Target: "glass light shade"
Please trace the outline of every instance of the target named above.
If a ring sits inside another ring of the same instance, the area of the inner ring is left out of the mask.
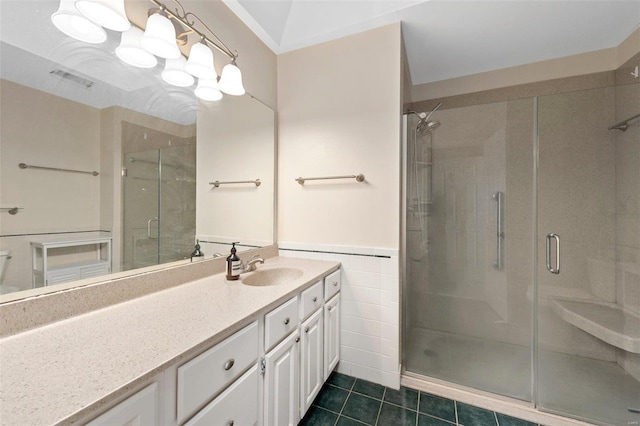
[[[120,32],[127,31],[131,26],[125,11],[124,0],[78,0],[75,4],[76,8],[86,17],[97,24],[105,28]]]
[[[199,79],[198,84],[194,92],[197,97],[205,101],[217,101],[222,99],[223,95],[218,88],[217,80],[213,79]]]
[[[68,36],[81,41],[89,43],[98,44],[104,42],[107,37],[106,33],[102,27],[94,23],[80,14],[74,5],[74,0],[61,0],[57,11],[51,15],[51,21],[59,30]]]
[[[184,67],[186,63],[186,59],[182,56],[174,59],[172,58],[166,59],[164,71],[161,74],[162,79],[169,84],[179,87],[187,87],[192,86],[195,80],[192,75],[185,71]]]
[[[162,58],[167,58],[176,59],[182,55],[176,43],[176,35],[175,28],[168,17],[156,13],[148,17],[146,28],[140,42],[143,48],[150,53]]]
[[[201,79],[217,79],[217,74],[214,67],[214,60],[212,51],[207,45],[201,42],[197,42],[191,47],[190,54],[185,69],[192,75]]]
[[[245,90],[243,86],[242,79],[242,75],[240,69],[233,63],[226,65],[223,69],[220,80],[218,83],[218,87],[221,91],[230,95],[239,96],[245,94]]]
[[[157,64],[157,58],[141,47],[140,40],[143,34],[142,30],[134,26],[133,26],[127,31],[122,33],[121,37],[121,41],[119,45],[115,50],[116,56],[126,63],[133,66],[141,68],[154,68]]]

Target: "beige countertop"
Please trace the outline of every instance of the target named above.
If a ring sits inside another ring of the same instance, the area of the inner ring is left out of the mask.
[[[70,424],[86,416],[99,413],[105,405],[148,380],[165,368],[183,362],[233,333],[325,275],[338,269],[341,264],[334,262],[275,257],[258,266],[258,271],[277,267],[298,268],[304,271],[301,277],[279,285],[264,287],[247,286],[238,281],[227,281],[221,273],[24,332],[0,340],[0,424],[5,425],[37,425]]]

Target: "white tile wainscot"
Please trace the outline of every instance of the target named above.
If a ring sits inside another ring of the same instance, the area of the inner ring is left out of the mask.
[[[400,292],[399,275],[399,251],[394,249],[336,246],[279,242],[280,256],[341,262],[342,286],[341,344],[340,351],[340,361],[337,368],[339,372],[394,388],[398,388],[400,384],[400,323],[399,296]]]

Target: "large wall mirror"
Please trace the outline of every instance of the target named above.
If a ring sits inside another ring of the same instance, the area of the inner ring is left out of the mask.
[[[165,61],[150,69],[135,68],[120,61],[114,54],[121,34],[109,31],[106,43],[96,45],[83,43],[65,36],[52,25],[50,16],[58,8],[59,1],[0,1],[0,265],[0,302],[32,294],[34,289],[55,289],[88,279],[103,280],[112,275],[189,259],[198,239],[207,258],[219,253],[226,256],[232,241],[241,241],[240,249],[274,243],[275,112],[250,95],[226,96],[219,102],[197,101],[192,87],[180,88],[168,85],[160,77]]]

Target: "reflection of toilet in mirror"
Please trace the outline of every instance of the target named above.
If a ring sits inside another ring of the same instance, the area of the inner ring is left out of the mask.
[[[11,252],[7,250],[0,250],[0,285],[2,284],[4,276],[5,269],[7,264],[7,262],[11,257]]]

